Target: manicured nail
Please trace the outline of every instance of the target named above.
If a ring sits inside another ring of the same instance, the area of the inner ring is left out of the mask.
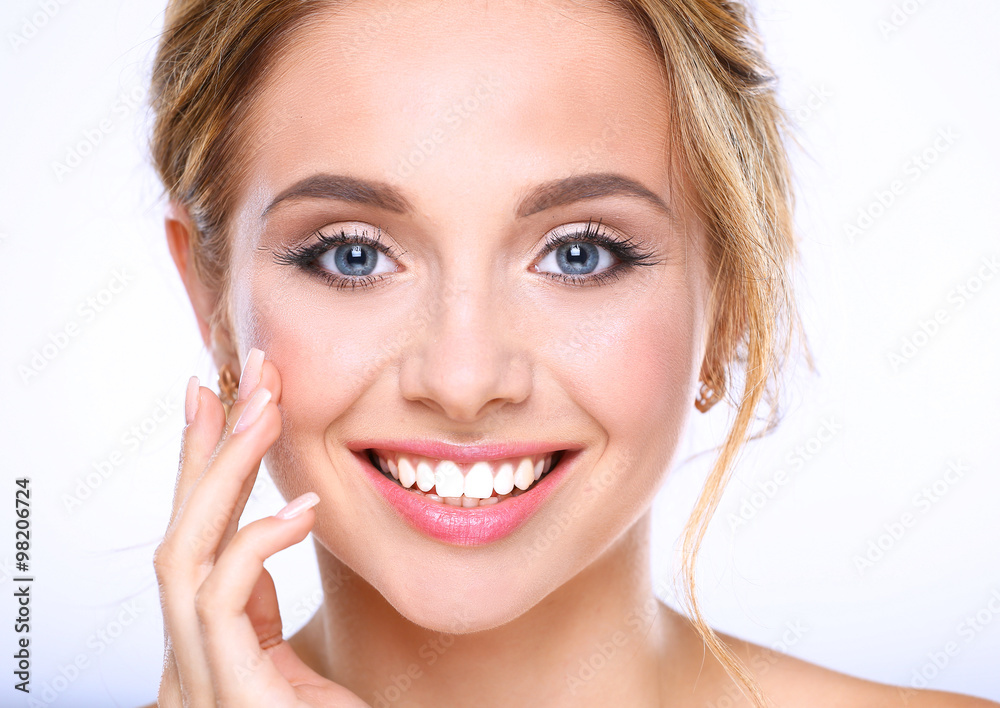
[[[237,401],[245,400],[251,397],[260,382],[263,362],[265,356],[263,351],[257,348],[252,348],[248,355],[240,377]]]
[[[257,421],[267,404],[271,398],[271,392],[265,388],[259,388],[249,400],[241,414],[234,428],[234,433],[238,433],[250,427],[253,423]]]
[[[192,376],[189,380],[186,391],[185,402],[185,412],[186,424],[190,425],[195,418],[197,414],[199,403],[199,396],[200,388],[198,376]]]
[[[319,503],[320,499],[316,493],[310,491],[294,499],[274,515],[275,517],[286,520],[296,516]]]

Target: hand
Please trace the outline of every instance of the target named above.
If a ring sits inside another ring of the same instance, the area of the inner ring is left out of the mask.
[[[273,516],[254,521],[237,531],[239,520],[254,483],[264,453],[278,438],[282,423],[277,405],[281,391],[279,372],[260,350],[252,349],[243,370],[238,397],[227,420],[222,402],[211,390],[198,386],[195,378],[189,385],[181,458],[170,523],[154,557],[164,621],[165,647],[164,668],[158,695],[159,708],[203,708],[218,706],[283,708],[292,707],[371,708],[355,694],[319,675],[305,664],[282,637],[282,626],[273,580],[262,564],[267,557],[306,538],[316,518],[311,506],[289,520]],[[298,499],[315,504],[317,498],[311,492]]]

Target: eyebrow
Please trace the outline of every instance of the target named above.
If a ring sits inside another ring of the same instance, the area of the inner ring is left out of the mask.
[[[554,180],[535,186],[521,199],[515,212],[517,218],[523,218],[542,211],[578,201],[609,196],[629,196],[644,200],[672,218],[672,212],[663,199],[637,181],[615,173],[589,173]],[[280,193],[260,215],[263,220],[278,204],[295,199],[331,199],[372,206],[399,214],[411,213],[414,209],[402,192],[387,183],[348,176],[321,173],[302,179]]]

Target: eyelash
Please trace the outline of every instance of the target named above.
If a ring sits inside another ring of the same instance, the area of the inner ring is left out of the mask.
[[[323,278],[330,286],[340,289],[375,286],[386,274],[352,277],[338,275],[317,266],[316,261],[326,252],[341,245],[356,244],[366,245],[380,251],[394,260],[401,254],[381,240],[382,230],[377,226],[373,237],[366,230],[359,233],[348,233],[344,228],[333,234],[325,234],[318,230],[312,233],[308,243],[275,253],[275,263],[295,266]],[[601,221],[588,220],[585,228],[547,237],[542,258],[563,244],[581,242],[591,243],[604,247],[620,262],[596,274],[577,275],[536,271],[541,274],[575,286],[597,285],[615,280],[633,267],[655,265],[660,262],[653,259],[653,254],[638,246],[631,238],[617,239],[609,236],[600,229]]]
[[[615,280],[634,267],[654,265],[660,262],[653,259],[653,253],[645,250],[639,246],[629,237],[619,239],[611,237],[601,230],[601,221],[588,220],[586,226],[583,230],[578,229],[548,237],[544,245],[543,257],[555,250],[560,246],[567,243],[586,242],[601,246],[611,252],[620,262],[601,272],[588,275],[576,275],[556,273],[538,272],[543,275],[574,285],[581,286],[597,285]]]
[[[366,230],[359,233],[349,233],[343,228],[334,234],[325,234],[318,230],[312,233],[306,244],[289,248],[275,254],[275,263],[295,266],[324,279],[330,286],[341,289],[373,286],[383,279],[383,275],[352,277],[338,275],[317,266],[316,261],[326,252],[342,245],[353,244],[368,245],[395,260],[401,255],[388,244],[381,240],[381,228],[376,227],[374,236],[369,235]]]

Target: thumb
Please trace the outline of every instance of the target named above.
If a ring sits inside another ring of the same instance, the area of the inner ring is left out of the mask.
[[[261,649],[267,649],[281,642],[283,638],[282,633],[283,629],[275,587],[271,574],[264,568],[257,580],[245,609],[246,613],[256,632]]]
[[[285,641],[267,651],[272,662],[278,670],[295,689],[297,695],[311,706],[328,706],[332,708],[372,708],[372,705],[363,700],[359,696],[340,684],[333,682],[319,674],[307,665],[296,653],[289,643]]]

